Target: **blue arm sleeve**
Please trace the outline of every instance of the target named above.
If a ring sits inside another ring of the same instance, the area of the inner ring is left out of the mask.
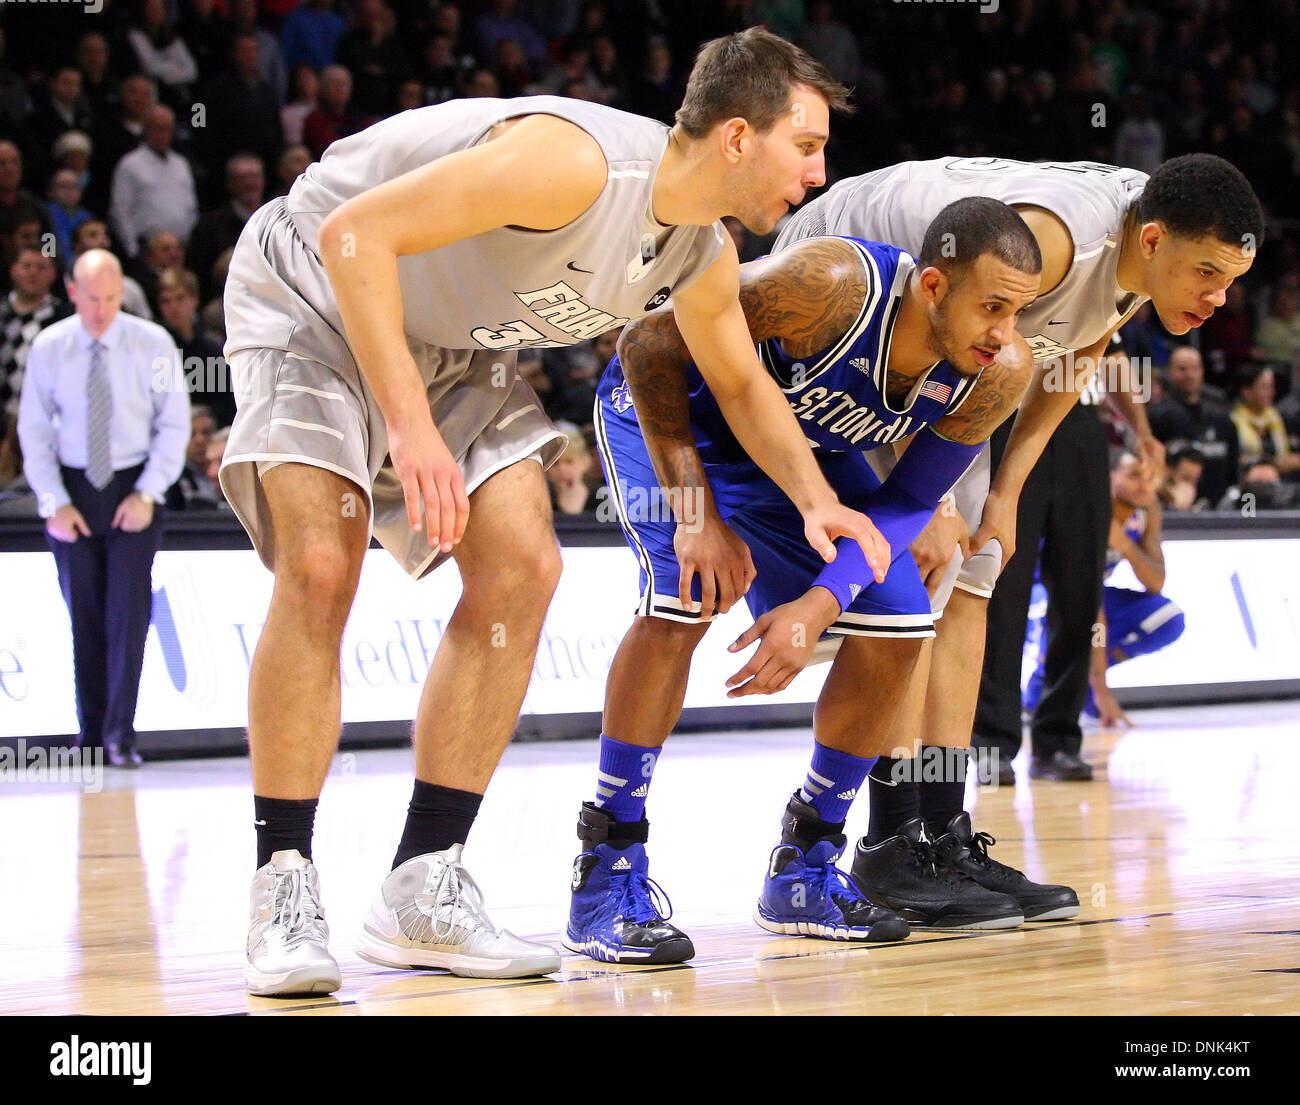
[[[983,449],[984,445],[966,445],[946,440],[929,426],[918,434],[881,487],[869,497],[864,510],[890,545],[892,562],[909,553],[909,547],[931,518],[940,500],[962,476]],[[849,537],[836,540],[837,555],[833,562],[824,566],[813,585],[825,587],[834,594],[842,610],[847,609],[860,592],[875,582],[874,575],[858,542]]]

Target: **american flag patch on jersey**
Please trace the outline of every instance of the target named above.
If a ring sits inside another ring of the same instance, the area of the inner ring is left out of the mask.
[[[953,390],[952,386],[936,381],[927,381],[920,390],[919,397],[933,399],[941,403],[945,403],[950,399]]]

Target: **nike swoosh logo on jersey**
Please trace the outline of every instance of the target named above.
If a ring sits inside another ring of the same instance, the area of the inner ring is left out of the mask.
[[[572,262],[570,262],[565,266],[572,271],[590,275],[594,274],[592,270],[586,270],[578,267]]]
[[[1051,326],[1060,325],[1064,325],[1068,324],[1068,320],[1063,321],[1049,321],[1048,325]]]

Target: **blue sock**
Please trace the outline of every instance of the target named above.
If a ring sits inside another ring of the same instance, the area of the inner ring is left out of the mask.
[[[600,740],[600,756],[595,806],[612,815],[617,822],[639,822],[643,817],[651,778],[661,749],[641,747],[620,742],[602,734]]]
[[[812,761],[805,781],[799,793],[799,798],[816,808],[820,820],[833,824],[844,823],[851,805],[877,758],[861,758],[815,743]]]

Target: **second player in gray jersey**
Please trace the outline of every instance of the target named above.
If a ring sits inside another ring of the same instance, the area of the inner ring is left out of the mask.
[[[1226,288],[1249,269],[1263,235],[1263,214],[1249,183],[1234,166],[1211,155],[1195,154],[1169,160],[1152,175],[1095,163],[1025,163],[996,158],[950,158],[900,164],[838,183],[794,215],[780,233],[775,249],[804,238],[831,233],[880,240],[914,252],[921,247],[926,226],[943,206],[963,196],[984,195],[1014,205],[1034,233],[1044,259],[1039,296],[1021,316],[1017,327],[1035,353],[1037,367],[991,487],[987,451],[954,490],[956,511],[940,510],[913,549],[934,593],[934,611],[945,613],[917,663],[900,716],[897,758],[905,758],[923,744],[940,750],[969,747],[980,681],[988,601],[1002,566],[1014,553],[1018,497],[1047,441],[1084,390],[1115,331],[1148,298],[1166,329],[1177,336],[1199,326],[1225,301]],[[898,786],[872,787],[872,834],[879,837],[898,830],[877,822],[877,795],[899,825],[922,814],[927,826],[947,824],[962,811],[962,787],[938,772],[899,770],[898,759],[881,758],[872,779]],[[1135,427],[1145,462],[1163,461],[1163,451],[1150,432],[1143,408],[1128,394],[1112,392]],[[952,552],[969,528],[969,556]],[[935,754],[933,765],[953,765],[954,757]]]
[[[406,112],[331,146],[289,191],[251,217],[235,250],[225,294],[229,357],[239,406],[220,475],[227,495],[277,582],[250,674],[249,730],[258,841],[246,969],[248,989],[262,995],[334,991],[342,980],[329,948],[310,843],[316,802],[337,743],[340,718],[340,644],[371,533],[416,577],[454,556],[464,589],[430,666],[414,727],[416,781],[401,844],[362,929],[359,952],[382,965],[497,978],[557,970],[557,952],[493,926],[460,854],[486,786],[517,721],[544,616],[561,571],[543,473],[564,440],[515,371],[513,349],[575,343],[621,325],[672,298],[682,334],[743,443],[801,509],[809,541],[829,558],[837,535],[857,538],[882,578],[889,552],[866,517],[841,506],[821,475],[784,397],[760,365],[739,305],[738,257],[717,220],[726,213],[764,234],[823,177],[830,108],[844,107],[846,93],[817,62],[767,31],[753,30],[708,43],[699,54],[674,128],[595,105],[552,97],[462,101]]]

